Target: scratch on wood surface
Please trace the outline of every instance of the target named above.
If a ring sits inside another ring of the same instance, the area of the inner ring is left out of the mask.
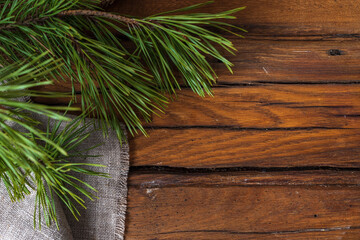
[[[264,67],[263,68],[264,72],[267,74],[269,74],[268,70]]]
[[[148,188],[147,190],[146,188],[146,193],[151,200],[155,200],[156,196],[156,191],[160,189],[158,188]]]

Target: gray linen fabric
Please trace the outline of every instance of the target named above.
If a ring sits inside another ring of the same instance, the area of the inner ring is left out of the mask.
[[[57,202],[57,212],[59,221],[60,231],[54,226],[46,227],[45,222],[42,222],[42,227],[41,232],[38,228],[34,229],[33,217],[33,213],[36,194],[34,190],[24,201],[12,203],[2,182],[0,185],[0,240],[48,240],[52,239],[57,240],[69,240],[73,239],[71,230],[66,220],[66,218],[59,202]]]
[[[79,222],[74,219],[69,211],[57,201],[57,211],[60,228],[58,231],[55,226],[47,227],[43,222],[41,231],[33,228],[33,214],[36,192],[32,192],[26,199],[19,203],[12,203],[2,182],[0,184],[0,240],[61,240],[83,240],[119,240],[123,239],[124,232],[127,190],[127,177],[129,165],[128,145],[124,144],[121,146],[115,134],[110,132],[108,138],[104,139],[101,131],[96,131],[84,142],[79,147],[79,149],[85,149],[91,146],[104,142],[104,144],[87,152],[86,155],[102,155],[102,157],[81,159],[85,163],[100,163],[109,167],[100,170],[110,174],[111,178],[105,178],[80,175],[81,179],[89,183],[97,189],[99,193],[95,194],[100,198],[93,201],[86,201],[87,209],[79,209],[81,214]],[[40,122],[47,122],[43,117],[37,117]]]
[[[100,170],[110,174],[111,178],[105,178],[79,175],[79,177],[94,186],[98,191],[97,196],[100,198],[93,201],[87,200],[86,205],[89,209],[80,209],[81,216],[77,222],[66,209],[68,208],[64,208],[70,227],[71,227],[74,239],[94,240],[101,239],[108,240],[123,239],[126,206],[127,188],[127,177],[129,165],[129,157],[128,153],[129,149],[127,144],[120,145],[115,133],[110,133],[104,144],[88,152],[89,155],[102,155],[101,159],[95,158],[82,159],[87,163],[100,163],[109,167]],[[104,141],[101,130],[94,133],[86,141],[91,144],[87,146],[95,145]],[[86,149],[86,143],[82,146]]]

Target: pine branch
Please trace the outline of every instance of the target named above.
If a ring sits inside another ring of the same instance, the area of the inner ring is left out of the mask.
[[[64,17],[73,16],[94,17],[101,17],[109,19],[111,19],[123,22],[129,24],[137,24],[137,21],[135,19],[129,18],[119,15],[101,11],[91,10],[66,10],[50,17],[50,16],[43,17],[39,17],[26,19],[26,20],[21,22],[17,22],[1,26],[0,27],[0,31],[3,30],[9,30],[18,28],[20,26],[28,26],[32,25],[41,24],[45,22],[51,18],[52,17]]]
[[[146,134],[140,119],[151,120],[151,115],[163,111],[168,101],[164,93],[176,94],[181,81],[200,96],[211,95],[211,86],[216,82],[217,76],[207,59],[214,58],[222,62],[231,71],[232,64],[224,57],[219,48],[232,53],[237,50],[229,40],[208,28],[219,29],[241,37],[239,33],[245,30],[218,20],[225,19],[234,19],[234,14],[244,8],[239,8],[215,14],[203,13],[181,14],[182,11],[192,10],[210,3],[200,4],[143,18],[130,18],[98,9],[98,0],[32,0],[22,1],[0,0],[0,44],[0,85],[0,178],[5,184],[13,200],[19,200],[29,193],[31,186],[35,185],[38,193],[37,210],[44,209],[47,224],[56,220],[56,213],[51,204],[54,195],[58,195],[74,215],[78,214],[74,202],[82,203],[82,198],[66,190],[68,184],[84,193],[83,197],[92,198],[91,187],[85,184],[88,190],[78,184],[80,179],[73,179],[65,171],[75,171],[104,176],[100,173],[91,172],[76,164],[67,162],[72,150],[67,143],[72,142],[78,144],[88,136],[89,127],[81,124],[80,119],[70,122],[67,128],[61,132],[56,128],[41,131],[37,123],[25,110],[52,118],[58,122],[69,120],[55,111],[60,109],[27,102],[19,102],[16,98],[26,96],[37,96],[52,97],[60,95],[53,93],[37,92],[32,88],[52,83],[51,79],[69,81],[73,84],[72,99],[76,101],[75,83],[81,85],[81,104],[84,114],[79,118],[92,114],[98,118],[96,126],[102,129],[106,136],[109,127],[115,131],[122,142],[125,138],[119,119],[123,121],[132,135],[139,131]],[[118,35],[134,45],[135,49],[130,50],[124,47]],[[25,130],[19,131],[8,125],[9,120]],[[180,74],[180,79],[174,75],[176,71]],[[64,171],[54,171],[54,169],[64,169]],[[68,134],[75,131],[78,135]]]
[[[39,228],[42,217],[40,213],[44,212],[43,216],[47,224],[57,223],[55,207],[53,203],[55,194],[60,198],[77,219],[78,213],[76,203],[83,207],[83,197],[94,199],[93,191],[97,191],[93,187],[70,175],[73,172],[97,176],[108,177],[104,173],[88,170],[87,167],[105,167],[97,164],[82,164],[74,162],[69,162],[69,158],[94,157],[84,155],[75,148],[87,139],[93,130],[89,130],[94,124],[90,121],[83,124],[83,119],[86,115],[81,115],[68,123],[63,122],[71,120],[54,110],[76,110],[75,108],[65,107],[52,107],[33,103],[19,98],[32,96],[49,97],[64,97],[64,94],[39,92],[32,88],[52,84],[46,77],[55,68],[60,67],[60,62],[52,59],[44,60],[44,54],[27,64],[23,62],[11,65],[0,69],[0,179],[6,187],[10,197],[14,201],[21,201],[33,188],[36,192],[36,206],[34,214],[34,223],[38,222]],[[45,131],[33,115],[43,115],[44,119],[48,118],[54,121],[53,127],[47,126]],[[66,125],[63,130],[59,130],[59,125]],[[77,196],[80,192],[84,197]],[[87,146],[91,149],[95,146]]]
[[[68,76],[72,82],[79,82],[81,86],[83,111],[90,106],[95,106],[94,112],[100,120],[99,124],[106,131],[108,125],[116,131],[120,139],[124,139],[124,135],[118,123],[119,116],[126,124],[131,134],[136,133],[138,129],[146,135],[140,118],[150,121],[150,114],[157,110],[161,112],[168,100],[160,94],[164,92],[175,93],[175,89],[180,89],[179,81],[173,74],[174,70],[179,70],[184,81],[188,85],[199,95],[211,94],[211,85],[216,81],[216,75],[207,61],[207,56],[212,56],[223,62],[230,69],[232,64],[223,57],[210,42],[214,42],[229,51],[235,50],[230,41],[208,30],[197,26],[202,24],[221,28],[220,24],[212,19],[232,19],[230,15],[242,9],[216,14],[161,16],[153,16],[143,19],[128,18],[123,16],[91,9],[73,9],[76,4],[69,4],[63,1],[56,10],[39,12],[35,11],[37,17],[23,17],[19,20],[12,21],[12,30],[4,29],[0,30],[0,39],[3,43],[5,55],[12,57],[14,61],[19,60],[18,55],[22,53],[30,57],[35,54],[39,54],[38,49],[49,52],[56,58],[63,59],[64,66],[54,73],[54,77],[61,78]],[[127,51],[108,28],[113,28],[130,39],[137,46],[137,50],[132,54]],[[114,25],[109,20],[126,25],[127,29]],[[183,10],[193,9],[201,5],[196,5]],[[93,32],[94,36],[88,36],[89,32]],[[145,69],[150,69],[150,76]]]
[[[119,15],[101,11],[89,10],[68,10],[59,13],[55,16],[57,17],[76,16],[101,17],[118,21],[123,22],[129,24],[136,24],[138,23],[135,19],[129,18]]]
[[[106,173],[89,170],[88,167],[93,167],[102,168],[107,166],[99,164],[77,163],[75,159],[98,157],[84,154],[82,153],[99,146],[87,146],[87,149],[77,149],[77,147],[89,137],[96,129],[91,129],[93,125],[93,121],[83,122],[84,115],[80,115],[69,123],[60,131],[60,125],[65,124],[61,121],[55,121],[52,128],[49,121],[46,131],[46,137],[65,149],[68,155],[64,155],[48,144],[43,144],[43,151],[49,153],[50,157],[48,161],[39,165],[31,179],[36,186],[36,201],[34,213],[34,226],[37,219],[39,227],[41,227],[41,209],[44,213],[43,216],[47,225],[53,223],[57,224],[56,210],[54,202],[54,196],[56,195],[70,211],[77,220],[79,215],[78,206],[85,208],[84,201],[84,197],[93,200],[97,197],[93,193],[98,191],[92,186],[73,176],[72,173],[77,173],[101,177],[110,177]],[[71,163],[68,158],[72,159]]]

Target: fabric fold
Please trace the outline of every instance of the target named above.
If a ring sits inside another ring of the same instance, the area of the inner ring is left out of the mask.
[[[56,200],[57,212],[60,230],[54,225],[48,228],[43,221],[41,230],[34,229],[33,220],[33,215],[36,192],[34,191],[22,201],[14,203],[10,200],[4,184],[0,181],[0,240],[38,240],[42,239],[57,240],[103,240],[122,240],[124,235],[127,193],[127,181],[129,165],[129,146],[125,143],[121,146],[117,138],[116,134],[110,131],[108,137],[104,139],[102,131],[94,131],[89,137],[76,148],[83,150],[100,143],[104,143],[96,148],[90,150],[84,155],[99,155],[101,157],[77,158],[76,162],[103,164],[107,167],[100,170],[107,173],[112,177],[108,178],[73,174],[75,176],[88,183],[99,191],[95,194],[98,198],[93,201],[86,199],[86,203],[87,209],[79,208],[80,213],[79,222],[74,218],[68,209],[61,204],[59,200]],[[45,124],[48,119],[40,116],[36,119]],[[98,167],[92,170],[99,171]]]

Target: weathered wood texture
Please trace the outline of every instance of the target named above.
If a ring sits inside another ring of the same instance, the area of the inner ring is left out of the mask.
[[[235,56],[222,51],[227,58],[234,63],[233,70],[235,74],[230,73],[223,64],[210,59],[209,60],[219,76],[218,80],[219,84],[230,84],[230,85],[262,83],[349,83],[359,82],[360,69],[358,67],[360,64],[360,41],[356,39],[347,40],[346,38],[339,38],[338,41],[333,40],[313,41],[296,41],[282,40],[277,37],[272,38],[272,40],[251,40],[247,38],[245,39],[234,39],[234,44],[238,51]],[[47,89],[61,91],[71,91],[70,84],[60,82],[53,86],[47,87]]]
[[[179,92],[177,101],[170,104],[166,114],[161,117],[154,117],[152,123],[146,125],[150,138],[136,136],[130,139],[132,168],[129,185],[129,201],[126,231],[126,239],[306,239],[360,239],[360,87],[360,2],[351,0],[242,0],[217,0],[215,4],[205,7],[203,11],[216,12],[240,6],[247,6],[232,23],[249,30],[244,40],[231,37],[239,51],[236,56],[223,53],[235,64],[233,76],[219,63],[210,59],[219,76],[219,85],[214,88],[215,97],[202,99],[194,95],[187,89]],[[108,10],[115,12],[144,16],[205,1],[201,0],[118,0]],[[65,92],[70,91],[69,84],[60,83],[50,88]],[[64,104],[66,99],[54,99],[46,103],[55,104]],[[35,101],[44,102],[43,98]]]
[[[247,9],[237,14],[239,19],[235,22],[236,25],[243,26],[248,30],[250,35],[266,35],[270,36],[289,35],[318,35],[359,34],[358,30],[360,27],[359,17],[360,13],[360,4],[358,1],[346,0],[290,0],[286,1],[280,0],[274,0],[270,1],[266,0],[224,0],[220,0],[207,7],[202,11],[211,12],[218,12],[246,5]],[[111,6],[111,10],[122,13],[131,13],[132,15],[147,16],[160,12],[187,6],[192,4],[206,2],[202,0],[118,0],[115,5]]]
[[[150,138],[140,136],[135,138],[131,141],[131,157],[132,165],[149,165],[183,167],[240,167],[244,166],[251,167],[325,166],[348,167],[360,167],[359,155],[360,153],[359,142],[360,131],[356,129],[285,129],[275,129],[245,130],[217,128],[198,128],[188,129],[184,128],[170,129],[162,128],[160,129],[149,130]]]
[[[214,90],[215,97],[201,99],[187,90],[182,91],[176,102],[170,104],[168,111],[162,118],[156,117],[153,122],[147,125],[151,139],[140,135],[131,140],[132,161],[133,165],[157,165],[191,167],[203,167],[276,166],[318,166],[359,167],[360,140],[359,117],[360,88],[356,85],[268,85],[222,88],[218,88]]]
[[[214,90],[215,97],[201,100],[186,90],[180,93],[177,102],[171,103],[164,117],[154,117],[153,122],[147,125],[151,138],[137,136],[131,140],[131,157],[134,168],[130,180],[129,203],[126,235],[128,239],[340,239],[360,239],[359,198],[359,157],[360,150],[359,88],[357,84],[360,80],[359,3],[354,1],[305,1],[301,0],[281,1],[217,1],[216,6],[208,7],[209,11],[223,10],[243,4],[248,8],[239,14],[239,19],[236,24],[249,30],[246,40],[234,40],[239,51],[237,56],[228,56],[235,64],[233,76],[219,63],[213,63],[219,75],[219,87]],[[183,6],[200,1],[161,1],[143,0],[139,9],[135,1],[118,1],[114,9],[121,12],[129,11],[143,16],[160,11]],[[139,172],[143,165],[179,167],[187,167],[173,172],[166,172],[169,168],[156,168],[158,172]],[[247,172],[252,168],[275,168],[292,167],[293,171],[273,172]],[[355,171],[334,170],[320,171],[303,171],[320,166],[351,168]]]
[[[218,88],[214,89],[214,97],[210,97],[202,98],[196,95],[190,90],[183,90],[179,95],[177,100],[170,104],[165,114],[161,117],[154,117],[152,122],[147,126],[174,126],[178,127],[183,126],[230,126],[242,128],[305,128],[309,127],[338,128],[359,128],[360,106],[360,85],[254,85],[252,86],[245,86]]]
[[[134,174],[130,177],[128,210],[127,239],[342,239],[358,239],[359,235],[360,211],[359,187],[347,186],[332,186],[328,185],[316,186],[312,185],[314,178],[321,183],[323,178],[322,174],[312,173],[310,179],[305,176],[301,177],[303,186],[292,183],[299,181],[297,177],[285,176],[274,174],[274,178],[270,178],[270,182],[279,180],[278,185],[270,187],[262,182],[263,176],[249,175],[245,178],[228,173],[223,176],[215,174],[203,176],[196,176],[192,174],[177,176],[181,183],[177,183],[173,177],[160,174],[153,174],[145,176]],[[243,181],[258,182],[259,186],[245,185]],[[339,179],[332,180],[326,176],[330,183],[343,182]],[[287,181],[282,181],[283,177],[287,178]]]
[[[221,84],[235,84],[260,82],[275,83],[318,83],[341,82],[346,83],[359,81],[358,77],[360,72],[358,67],[360,59],[360,40],[341,38],[337,40],[309,41],[309,39],[305,40],[294,41],[284,40],[279,37],[274,37],[267,40],[251,40],[249,36],[245,40],[239,39],[233,39],[234,43],[238,50],[236,56],[230,55],[224,52],[224,55],[235,64],[233,68],[233,75],[220,63],[212,63],[219,76],[218,82]]]

